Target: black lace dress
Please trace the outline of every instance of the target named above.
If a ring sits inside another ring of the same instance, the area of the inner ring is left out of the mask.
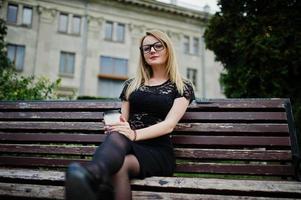
[[[123,101],[129,101],[130,105],[129,122],[132,129],[141,129],[155,124],[164,120],[172,106],[175,99],[183,96],[191,102],[194,98],[194,92],[192,87],[189,83],[185,83],[184,95],[179,94],[174,83],[169,80],[160,85],[154,86],[149,86],[143,85],[137,90],[133,92],[127,100],[125,94],[127,88],[131,80],[131,78],[125,82],[124,87],[119,98]],[[132,142],[132,152],[138,159],[140,166],[140,178],[152,176],[171,176],[175,167],[175,158],[173,152],[173,146],[171,142],[171,135],[168,134],[163,136],[152,139],[142,141]]]

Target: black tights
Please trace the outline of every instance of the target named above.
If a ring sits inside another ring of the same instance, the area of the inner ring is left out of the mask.
[[[128,139],[123,135],[117,132],[113,132],[108,135],[105,140],[97,149],[94,154],[92,161],[87,166],[90,170],[94,174],[96,178],[103,176],[103,174],[107,174],[112,180],[113,185],[115,190],[115,199],[120,199],[121,196],[123,200],[124,199],[131,199],[130,181],[130,177],[137,176],[139,173],[139,164],[137,158],[131,154],[132,148]]]

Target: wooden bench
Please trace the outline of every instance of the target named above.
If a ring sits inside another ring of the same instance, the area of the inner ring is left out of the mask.
[[[174,131],[172,138],[174,143],[177,160],[176,172],[173,177],[151,177],[144,180],[132,180],[133,199],[257,199],[292,199],[301,198],[300,169],[300,155],[297,143],[297,138],[289,99],[211,99],[207,101],[199,100],[190,105],[186,113]],[[103,131],[103,111],[120,108],[120,102],[80,101],[18,101],[16,102],[0,102],[0,199],[64,199],[64,183],[65,169],[68,164],[75,161],[83,163],[90,159],[95,149],[104,138]]]

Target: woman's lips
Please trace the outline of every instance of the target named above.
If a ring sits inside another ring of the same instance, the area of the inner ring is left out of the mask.
[[[155,59],[159,57],[160,56],[151,56],[150,59]]]

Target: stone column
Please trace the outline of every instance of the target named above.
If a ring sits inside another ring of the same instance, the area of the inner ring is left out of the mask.
[[[129,67],[128,72],[129,77],[133,77],[135,74],[136,73],[139,62],[140,54],[139,48],[140,46],[140,42],[141,38],[145,35],[146,29],[147,28],[145,25],[141,25],[130,23],[132,24],[128,24],[130,35],[131,33],[131,39],[130,46],[131,46],[130,50],[130,54],[128,66]]]
[[[58,12],[54,9],[41,6],[38,6],[37,9],[38,15],[37,34],[35,48],[35,54],[34,60],[33,75],[49,74],[47,75],[49,75],[51,79],[55,79],[57,75],[57,71],[53,69],[53,60],[57,60],[55,59],[51,59],[50,54],[52,37],[56,27],[54,24]]]
[[[101,17],[96,17],[89,14],[87,17],[87,41],[86,39],[87,45],[86,57],[85,70],[85,80],[84,87],[85,95],[91,96],[95,96],[97,93],[98,83],[99,65],[100,48],[102,40],[101,39],[101,32],[104,19]]]

